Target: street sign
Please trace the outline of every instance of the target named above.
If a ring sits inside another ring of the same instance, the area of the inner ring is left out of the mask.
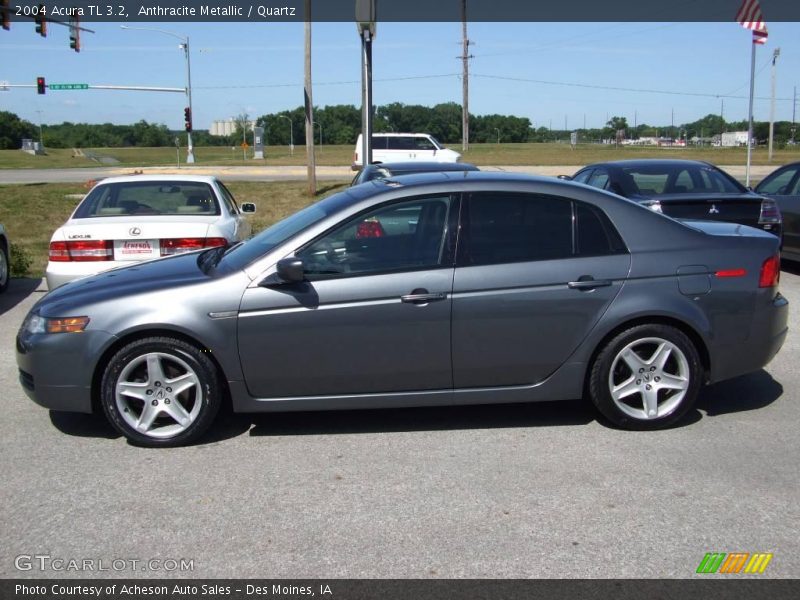
[[[83,83],[67,83],[69,84],[61,83],[52,83],[48,85],[49,90],[84,90],[89,89],[89,84]]]

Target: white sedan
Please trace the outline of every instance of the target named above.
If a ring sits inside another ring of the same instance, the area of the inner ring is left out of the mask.
[[[136,262],[204,248],[227,245],[250,237],[251,227],[242,213],[255,213],[255,204],[244,202],[240,208],[227,188],[213,176],[164,176],[115,177],[102,180],[81,201],[67,222],[54,232],[50,244],[46,280],[50,290],[72,280]]]

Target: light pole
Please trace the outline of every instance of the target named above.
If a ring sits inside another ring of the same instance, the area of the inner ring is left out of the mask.
[[[500,130],[497,128],[495,128],[495,129],[497,136],[497,142],[495,143],[499,144],[500,142]]]
[[[283,115],[278,115],[279,118],[283,118],[288,120],[290,124],[290,155],[293,156],[294,145],[293,140],[293,123],[291,118]]]
[[[323,143],[322,124],[319,122],[314,121],[314,125],[319,126],[319,143],[321,147]]]
[[[158,28],[142,27],[135,27],[124,25],[120,25],[122,29],[158,32],[167,35],[177,38],[182,42],[179,48],[183,49],[185,54],[187,83],[186,92],[188,104],[190,119],[193,119],[192,110],[192,92],[191,77],[190,54],[189,37],[180,35],[176,33]],[[193,144],[190,130],[187,130],[187,164],[191,164],[195,162],[193,151]]]

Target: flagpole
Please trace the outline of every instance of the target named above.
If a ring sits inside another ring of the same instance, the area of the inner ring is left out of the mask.
[[[752,150],[753,128],[753,114],[754,92],[755,63],[756,57],[756,44],[753,37],[751,39],[751,65],[750,88],[749,102],[748,121],[747,150],[746,175],[746,179],[745,183],[748,188],[750,185],[751,156]]]

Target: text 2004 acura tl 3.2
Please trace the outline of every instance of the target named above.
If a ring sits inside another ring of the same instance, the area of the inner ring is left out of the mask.
[[[192,442],[210,426],[222,402],[230,400],[235,411],[252,412],[520,402],[588,397],[610,421],[625,428],[650,429],[672,425],[690,409],[701,386],[762,368],[779,351],[787,332],[788,303],[779,292],[779,239],[770,233],[732,223],[681,222],[604,191],[569,182],[489,173],[470,172],[418,175],[365,183],[316,203],[239,245],[165,258],[72,282],[43,297],[26,317],[16,341],[22,387],[37,403],[58,411],[103,411],[115,428],[137,444],[170,446]]]

